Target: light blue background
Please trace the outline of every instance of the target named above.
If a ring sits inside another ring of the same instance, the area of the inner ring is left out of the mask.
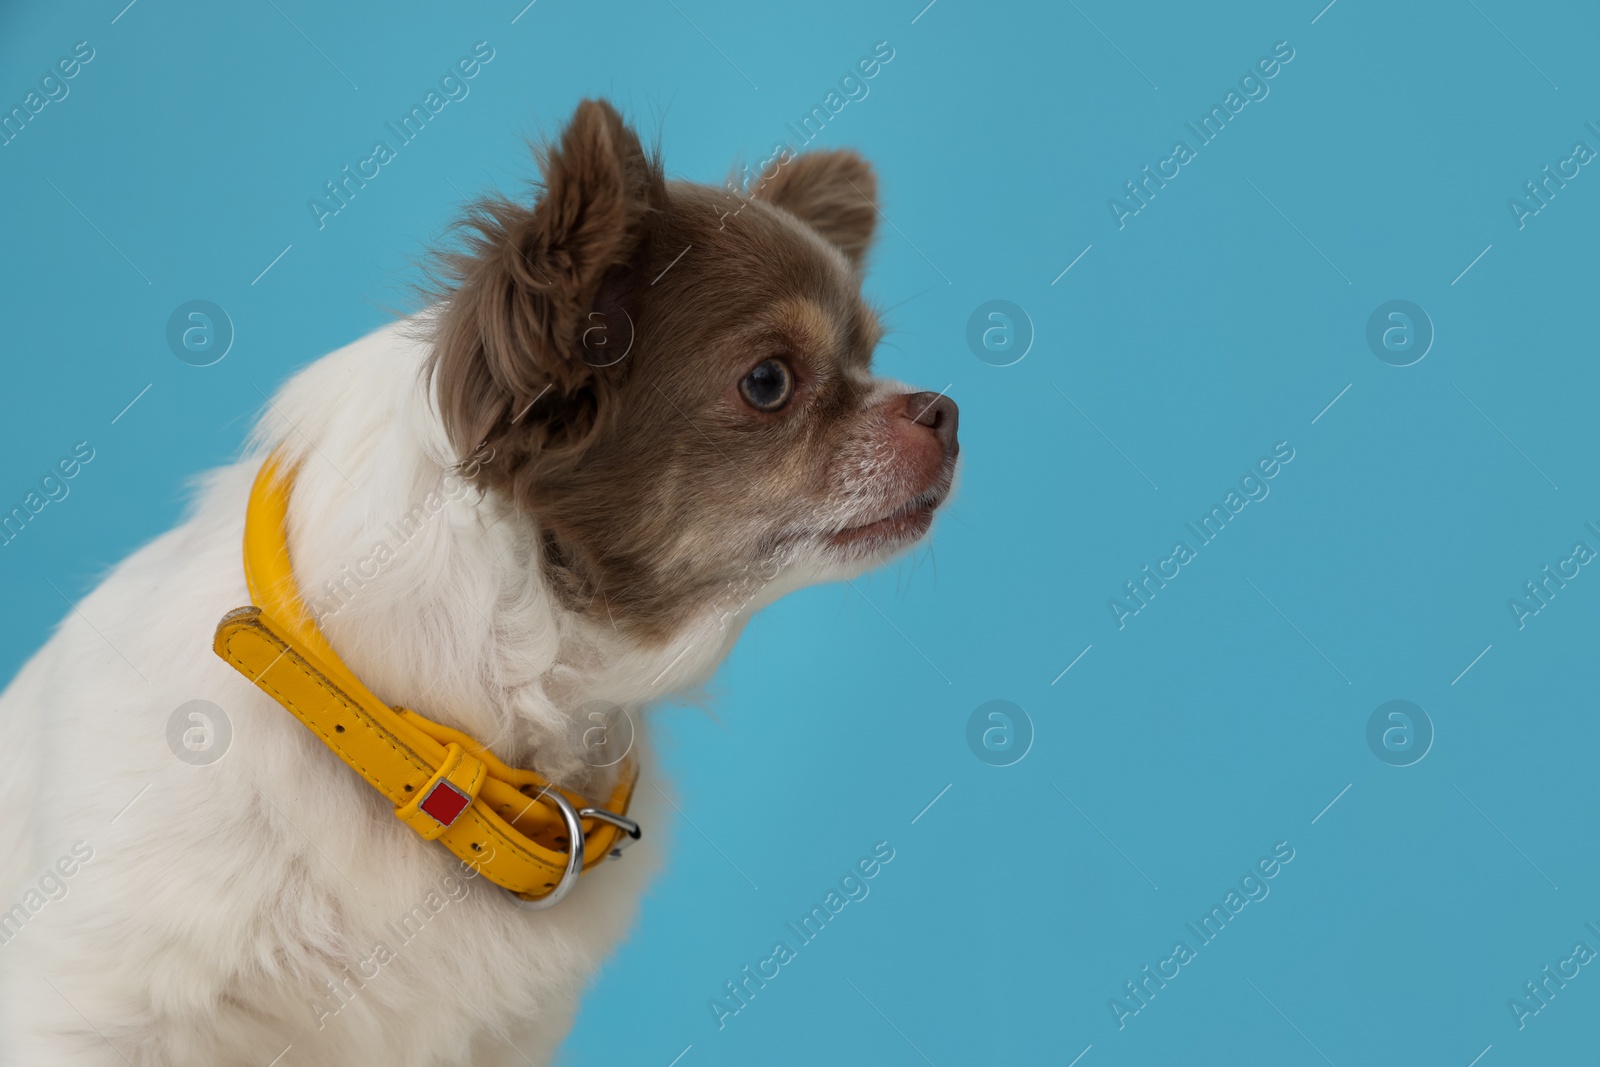
[[[1600,579],[1587,568],[1520,632],[1506,603],[1600,519],[1595,453],[1595,241],[1600,179],[1588,166],[1519,232],[1505,202],[1600,120],[1596,10],[1573,2],[1526,10],[1504,0],[1236,4],[937,4],[820,2],[790,5],[544,0],[429,4],[195,3],[106,0],[9,8],[0,21],[0,103],[9,109],[80,38],[97,56],[0,156],[4,386],[0,503],[8,510],[76,440],[92,442],[95,459],[1,556],[0,672],[11,675],[67,609],[110,565],[178,520],[190,476],[231,458],[267,394],[299,366],[385,322],[463,196],[532,176],[523,136],[556,130],[582,96],[606,94],[663,143],[672,174],[716,183],[736,158],[756,161],[880,39],[896,56],[819,140],[860,147],[878,166],[886,218],[867,287],[895,328],[879,356],[882,371],[956,397],[962,408],[963,482],[929,549],[862,582],[795,595],[756,620],[717,680],[710,713],[666,708],[655,725],[685,816],[636,929],[588,996],[562,1063],[727,1064],[1217,1063],[1530,1065],[1575,1062],[1600,1042],[1600,974],[1587,967],[1520,1032],[1505,1003],[1600,921],[1595,640]],[[497,51],[471,87],[319,233],[305,203],[480,39]],[[1296,458],[1141,614],[1119,632],[1105,603],[1282,439]],[[719,1032],[706,1004],[881,839],[897,856],[799,958]],[[1123,1030],[1106,1005],[1278,841],[1296,859]],[[1123,230],[1105,204],[1282,39],[1296,58]],[[206,369],[181,364],[164,346],[167,314],[193,297],[226,307],[239,334],[228,358]],[[1368,715],[1392,697],[1420,703],[1438,730],[1428,757],[1406,769],[1382,764],[1364,741]],[[964,738],[972,709],[999,697],[1023,706],[1037,734],[1026,759],[1003,769],[976,760]],[[1368,314],[1394,297],[1426,308],[1438,337],[1420,364],[1395,369],[1365,346]],[[998,297],[1026,308],[1037,340],[1016,366],[987,366],[963,340],[971,310]]]

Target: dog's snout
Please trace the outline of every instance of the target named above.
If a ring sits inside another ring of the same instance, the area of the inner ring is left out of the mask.
[[[939,441],[945,453],[953,456],[959,450],[958,437],[959,408],[953,400],[941,393],[919,392],[907,395],[905,403],[905,416],[917,424],[931,429]]]

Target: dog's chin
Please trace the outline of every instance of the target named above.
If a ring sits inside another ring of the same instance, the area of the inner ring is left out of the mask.
[[[887,514],[827,535],[824,543],[836,558],[867,566],[883,560],[920,540],[931,528],[937,510],[947,497],[951,487],[951,477],[943,476],[932,486],[908,500]]]

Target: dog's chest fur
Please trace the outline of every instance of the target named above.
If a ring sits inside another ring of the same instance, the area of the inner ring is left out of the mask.
[[[543,1062],[566,1031],[582,988],[630,923],[662,829],[660,782],[646,753],[634,812],[646,826],[646,841],[587,877],[556,909],[529,913],[398,823],[384,802],[283,710],[211,653],[211,633],[221,614],[248,601],[239,560],[246,496],[263,449],[280,445],[301,462],[290,514],[290,545],[301,588],[342,657],[377,694],[460,727],[567,784],[604,780],[578,755],[567,716],[582,702],[601,699],[629,709],[709,676],[738,628],[713,618],[666,646],[647,649],[563,611],[545,588],[526,524],[442,480],[449,449],[417,376],[425,351],[398,323],[318,362],[291,382],[267,410],[254,458],[210,475],[191,519],[125,561],[71,615],[0,699],[8,743],[0,752],[0,907],[8,907],[78,841],[93,850],[60,899],[47,901],[0,949],[0,1064],[267,1064],[288,1045],[281,1066],[363,1063],[411,1065]],[[181,763],[168,748],[167,721],[176,707],[199,698],[222,707],[233,730],[227,755],[207,767]]]

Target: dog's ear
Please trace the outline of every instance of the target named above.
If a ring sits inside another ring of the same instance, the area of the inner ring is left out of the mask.
[[[752,193],[753,197],[780,206],[811,226],[859,267],[872,240],[876,222],[876,178],[869,163],[850,150],[832,150],[803,153],[780,165],[774,177],[761,179]]]
[[[637,135],[608,102],[584,100],[555,144],[540,149],[543,192],[532,207],[495,196],[474,206],[463,223],[466,248],[443,258],[447,285],[428,368],[443,421],[457,456],[504,470],[531,453],[578,450],[598,422],[632,340],[633,302],[647,258],[651,217],[666,201],[660,156],[646,153]]]

